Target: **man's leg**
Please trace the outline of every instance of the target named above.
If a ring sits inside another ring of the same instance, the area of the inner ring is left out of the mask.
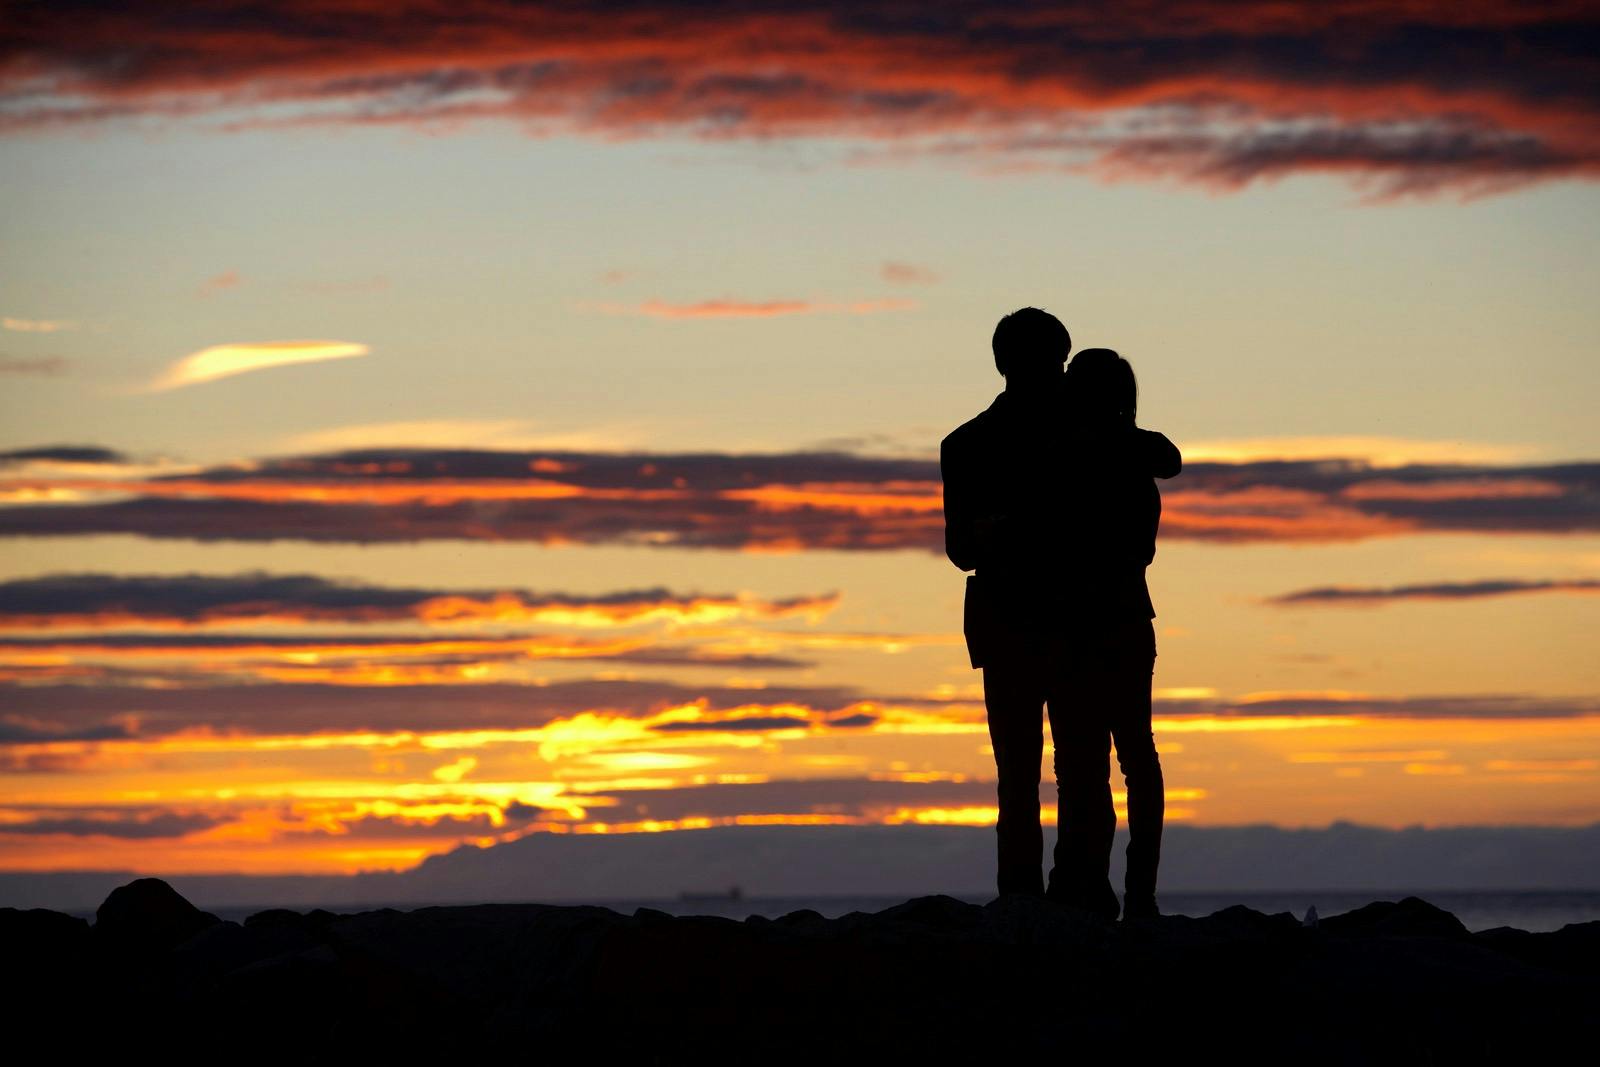
[[[984,690],[988,722],[997,770],[998,817],[996,827],[998,851],[997,890],[1001,893],[1042,894],[1042,833],[1039,814],[1039,786],[1042,749],[1043,689],[1035,661],[1017,655],[983,667]]]
[[[1153,627],[1146,646],[1142,633],[1138,642],[1128,641],[1126,654],[1116,657],[1118,691],[1111,705],[1113,713],[1111,726],[1120,767],[1126,782],[1129,834],[1125,886],[1126,910],[1138,914],[1154,914],[1157,876],[1164,819],[1164,781],[1152,728],[1151,688],[1155,653]]]
[[[1048,894],[1115,919],[1118,903],[1107,876],[1116,823],[1110,788],[1110,733],[1104,711],[1105,695],[1099,656],[1080,656],[1069,651],[1058,665],[1048,694],[1058,798],[1058,836]]]

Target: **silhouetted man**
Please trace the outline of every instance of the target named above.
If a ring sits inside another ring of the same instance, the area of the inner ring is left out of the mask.
[[[1151,478],[1177,475],[1182,456],[1163,435],[1134,428],[1132,418],[1108,421],[1073,410],[1064,365],[1072,344],[1066,327],[1042,309],[1024,308],[1000,319],[992,339],[995,364],[1007,384],[989,408],[948,435],[941,447],[947,557],[960,569],[976,571],[967,581],[963,626],[972,665],[983,670],[985,700],[998,777],[998,892],[1046,895],[1115,918],[1120,909],[1107,875],[1115,825],[1109,778],[1109,749],[1113,734],[1130,794],[1130,829],[1126,915],[1155,914],[1154,890],[1163,810],[1160,766],[1149,727],[1154,615],[1143,573],[1153,554],[1160,501]],[[1058,786],[1058,839],[1047,891],[1041,875],[1042,843],[1038,793],[1044,705],[1048,705]]]

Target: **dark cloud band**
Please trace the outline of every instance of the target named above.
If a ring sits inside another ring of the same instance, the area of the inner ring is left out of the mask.
[[[1600,593],[1600,580],[1585,579],[1567,580],[1527,580],[1505,579],[1470,582],[1445,582],[1386,587],[1356,587],[1334,586],[1303,589],[1272,598],[1269,603],[1281,606],[1354,605],[1368,606],[1405,601],[1455,601],[1540,593],[1570,593],[1587,594]]]
[[[663,587],[581,595],[510,588],[453,590],[436,587],[400,587],[332,580],[313,575],[251,572],[231,575],[123,575],[100,573],[58,574],[0,582],[0,630],[93,629],[114,626],[197,626],[273,623],[333,623],[574,622],[585,625],[623,625],[656,619],[683,621],[701,618],[779,618],[826,613],[838,603],[838,593],[771,599],[725,594],[676,593]]]
[[[0,506],[0,536],[115,534],[202,541],[298,541],[369,544],[469,540],[741,550],[943,550],[942,496],[936,460],[811,452],[746,455],[404,450],[366,450],[272,460],[156,478],[0,478],[0,489],[77,495],[88,502]],[[1382,467],[1335,459],[1192,464],[1164,489],[1163,538],[1221,543],[1334,542],[1438,532],[1576,534],[1600,530],[1600,462],[1535,466],[1429,465]]]
[[[191,812],[129,810],[112,810],[73,814],[38,814],[31,817],[0,819],[0,838],[7,835],[93,837],[109,837],[133,840],[151,840],[181,838],[231,821],[226,814]]]
[[[151,741],[186,733],[248,737],[491,731],[536,728],[583,713],[656,721],[649,728],[662,733],[865,728],[893,716],[898,730],[914,719],[936,725],[983,722],[982,702],[870,694],[852,687],[771,685],[758,689],[649,680],[595,678],[557,681],[546,684],[375,685],[300,683],[147,686],[129,680],[100,684],[8,685],[0,688],[0,747],[34,748],[68,742]],[[1289,692],[1233,701],[1213,698],[1156,700],[1155,715],[1163,721],[1207,719],[1247,724],[1263,717],[1522,720],[1600,716],[1600,697],[1545,697],[1511,694],[1391,697]]]
[[[303,682],[153,687],[136,684],[84,685],[13,685],[0,687],[0,745],[126,739],[152,740],[198,729],[226,735],[285,736],[363,732],[509,730],[533,728],[586,711],[642,719],[670,708],[697,705],[700,718],[757,706],[794,705],[823,715],[844,714],[862,698],[853,688],[769,685],[760,689],[682,684],[661,680],[576,679],[542,685],[498,683],[451,685],[347,685]]]

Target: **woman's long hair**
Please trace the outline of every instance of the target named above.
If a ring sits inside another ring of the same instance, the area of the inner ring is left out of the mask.
[[[1103,348],[1090,348],[1079,351],[1068,365],[1066,375],[1066,393],[1071,410],[1077,417],[1100,423],[1132,425],[1136,420],[1138,388],[1136,378],[1130,364],[1114,350]]]

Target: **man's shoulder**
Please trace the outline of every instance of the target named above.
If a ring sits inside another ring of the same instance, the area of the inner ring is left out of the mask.
[[[987,437],[994,425],[994,411],[992,405],[949,432],[941,441],[941,451],[958,450],[973,446]]]

